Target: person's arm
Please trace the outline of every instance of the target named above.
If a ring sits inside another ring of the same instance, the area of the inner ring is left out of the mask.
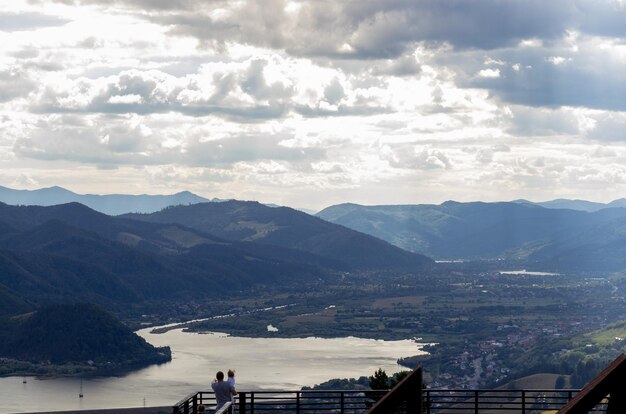
[[[232,396],[233,395],[234,396],[238,394],[234,386],[233,387],[231,383],[230,391]]]

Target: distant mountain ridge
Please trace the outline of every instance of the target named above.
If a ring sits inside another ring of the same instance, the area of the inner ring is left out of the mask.
[[[78,203],[49,206],[11,206],[0,202],[0,316],[30,310],[43,304],[72,302],[80,299],[112,308],[140,302],[166,299],[215,297],[224,293],[276,285],[298,284],[310,281],[321,282],[353,270],[421,270],[433,264],[431,259],[402,250],[383,241],[292,209],[282,207],[274,208],[251,202],[223,202],[171,207],[160,213],[168,215],[163,222],[149,220],[152,215],[108,216]],[[214,226],[200,225],[198,221],[213,222]],[[209,230],[218,232],[219,236],[212,235]],[[138,216],[143,220],[130,218]]]
[[[418,251],[436,259],[509,259],[520,260],[532,265],[552,270],[602,270],[613,271],[626,269],[626,208],[607,208],[592,212],[567,209],[546,208],[533,203],[515,202],[484,203],[480,202],[462,203],[449,201],[438,205],[414,205],[364,206],[353,204],[342,204],[329,207],[316,214],[322,218],[367,233],[410,251]]]
[[[38,206],[10,206],[0,202],[0,315],[29,310],[38,305],[50,303],[83,300],[108,306],[124,306],[129,303],[189,296],[199,298],[254,286],[298,281],[302,279],[322,280],[338,270],[345,270],[345,266],[334,261],[288,248],[227,241],[177,224],[149,223],[108,216],[77,203],[46,207]]]
[[[172,205],[184,205],[205,202],[218,202],[223,200],[214,198],[210,200],[187,191],[180,192],[172,195],[150,195],[146,194],[136,195],[112,194],[103,195],[87,194],[78,194],[58,186],[33,190],[16,190],[0,186],[0,202],[12,205],[30,205],[49,206],[74,202],[80,203],[100,212],[110,215],[117,215],[134,212],[143,213],[155,212]]]
[[[174,206],[155,213],[147,214],[128,214],[120,217],[155,223],[174,223],[199,230],[231,241],[250,242],[292,248],[344,263],[355,269],[384,269],[388,270],[409,269],[419,270],[432,264],[432,260],[418,253],[411,253],[369,235],[340,226],[296,210],[286,207],[269,207],[260,203],[232,200],[221,203],[202,203],[185,206]]]
[[[594,212],[608,208],[619,208],[626,207],[626,198],[620,198],[607,203],[594,202],[585,200],[575,199],[557,199],[541,202],[532,202],[524,199],[514,200],[511,202],[526,204],[533,204],[552,209],[567,209],[590,212]]]

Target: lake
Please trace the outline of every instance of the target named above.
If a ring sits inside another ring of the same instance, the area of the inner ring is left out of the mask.
[[[172,350],[172,362],[158,366],[154,365],[121,377],[96,378],[83,380],[84,398],[79,399],[80,378],[37,379],[29,376],[25,385],[21,377],[0,378],[0,413],[110,408],[137,407],[148,406],[172,405],[191,392],[210,389],[209,384],[217,370],[237,369],[237,388],[241,390],[278,389],[299,389],[303,386],[310,386],[332,378],[345,378],[371,375],[377,368],[384,368],[389,374],[403,369],[395,362],[398,358],[424,353],[421,349],[423,345],[411,340],[387,341],[349,337],[332,339],[310,338],[287,339],[281,338],[254,338],[234,337],[218,333],[185,333],[180,329],[172,330],[162,334],[150,334],[151,328],[136,332],[155,346],[169,345]]]

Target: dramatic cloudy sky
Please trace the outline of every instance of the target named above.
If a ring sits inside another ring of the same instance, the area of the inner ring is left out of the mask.
[[[186,189],[208,197],[252,199],[314,209],[345,201],[369,204],[424,203],[448,200],[488,200],[575,198],[608,201],[626,194],[626,0],[393,0],[329,1],[77,0],[40,1],[0,0],[0,185],[29,189],[57,185],[82,193],[172,193]]]

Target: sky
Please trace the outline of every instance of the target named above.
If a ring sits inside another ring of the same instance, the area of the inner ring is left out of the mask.
[[[577,198],[606,202],[626,195],[626,0],[368,0],[354,1],[50,0],[0,0],[0,185],[24,190],[58,185],[79,193],[168,194],[186,190],[208,197],[252,200],[315,209],[338,203],[383,204],[439,203],[445,201]]]

